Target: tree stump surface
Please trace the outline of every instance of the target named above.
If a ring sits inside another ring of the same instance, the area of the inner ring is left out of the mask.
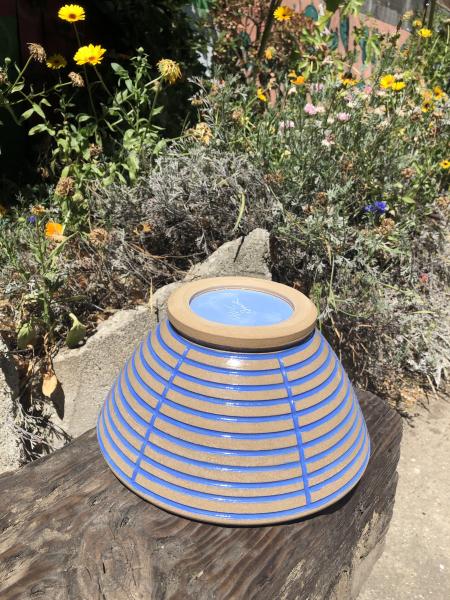
[[[87,432],[66,447],[17,471],[0,476],[0,599],[5,600],[268,600],[350,600],[356,598],[360,588],[382,550],[384,538],[392,515],[397,479],[396,467],[399,457],[402,420],[389,406],[371,393],[359,391],[358,395],[371,437],[372,453],[366,472],[357,486],[338,503],[315,515],[295,522],[265,527],[223,527],[191,521],[165,512],[133,494],[114,477],[100,453],[94,428]]]

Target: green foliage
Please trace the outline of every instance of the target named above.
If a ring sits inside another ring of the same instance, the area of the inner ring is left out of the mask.
[[[280,280],[298,286],[302,291],[313,296],[320,310],[320,323],[344,358],[356,381],[382,392],[402,373],[402,383],[413,374],[438,383],[450,358],[449,346],[441,347],[446,334],[436,326],[447,308],[443,289],[449,276],[441,259],[450,212],[448,155],[449,149],[448,94],[444,91],[450,76],[447,22],[437,26],[431,39],[423,39],[415,32],[402,49],[397,47],[397,38],[375,34],[378,57],[376,67],[363,81],[349,70],[353,59],[316,62],[314,68],[304,69],[305,81],[296,85],[285,74],[290,67],[299,73],[296,63],[284,65],[271,79],[271,101],[258,100],[256,85],[239,83],[241,78],[201,83],[195,101],[202,121],[211,128],[211,148],[225,148],[247,153],[265,176],[283,206],[283,222],[273,227],[275,274]],[[386,75],[391,75],[391,83],[384,85]]]
[[[99,180],[105,186],[117,181],[133,183],[136,179],[144,157],[148,158],[160,152],[166,142],[160,137],[161,127],[155,123],[163,108],[157,100],[164,85],[163,74],[153,75],[154,66],[150,64],[146,53],[140,48],[136,56],[131,58],[127,67],[116,63],[111,63],[114,80],[111,90],[107,87],[99,70],[92,67],[89,79],[83,78],[91,99],[95,98],[89,113],[80,111],[77,98],[82,88],[72,85],[73,81],[59,82],[49,89],[36,92],[31,88],[27,91],[24,75],[28,64],[20,71],[16,67],[17,75],[14,83],[6,83],[4,91],[0,96],[0,105],[9,110],[17,122],[25,125],[35,123],[28,128],[28,136],[44,135],[49,139],[49,155],[42,166],[53,181],[72,179],[73,184],[68,191],[58,184],[55,190],[55,199],[60,205],[65,225],[72,229],[84,227],[88,216],[86,204],[84,200],[86,187],[92,180]],[[77,73],[78,81],[84,82],[82,76]],[[4,73],[8,72],[6,63]]]
[[[60,268],[61,258],[70,237],[60,236],[47,236],[45,232],[45,223],[49,217],[33,215],[28,218],[19,215],[12,221],[3,219],[0,230],[0,263],[8,274],[9,285],[3,285],[4,293],[8,294],[8,288],[22,290],[19,300],[17,320],[20,324],[18,334],[18,347],[23,350],[29,345],[34,345],[39,336],[41,345],[43,336],[49,336],[49,341],[54,341],[54,333],[58,323],[56,307],[60,301],[65,279]]]

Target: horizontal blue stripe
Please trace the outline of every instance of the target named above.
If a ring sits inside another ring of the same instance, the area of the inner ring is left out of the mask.
[[[186,357],[183,364],[188,364],[208,372],[213,372],[227,375],[248,376],[265,376],[269,374],[280,374],[279,368],[270,369],[248,370],[243,370],[224,367],[218,367],[205,364],[190,358]],[[326,342],[324,337],[316,331],[316,337],[320,337],[320,344],[318,349],[308,358],[286,368],[288,372],[307,365],[315,360],[322,352]],[[174,358],[178,360],[181,355],[168,346],[161,336],[161,327],[159,324],[153,332],[149,334],[146,341],[149,347],[151,344],[151,338],[155,335],[163,349]],[[244,360],[255,361],[255,367],[257,367],[258,359],[255,360],[255,353],[246,354]],[[197,349],[185,339],[184,343],[192,349]],[[296,351],[303,351],[304,347],[298,347]],[[237,357],[233,356],[232,360],[240,360]],[[168,369],[173,368],[169,365],[166,365]],[[227,358],[226,354],[220,356]],[[314,340],[311,337],[311,342]]]
[[[314,430],[315,429],[331,420],[340,413],[343,409],[352,393],[350,386],[345,396],[341,401],[339,405],[332,411],[323,417],[313,422],[306,425],[300,425],[300,430],[301,432]]]
[[[334,428],[330,431],[318,437],[303,444],[305,448],[313,447],[332,437],[342,428],[347,424],[351,417],[355,409],[355,401],[353,397],[353,404],[350,410],[348,415]]]
[[[318,491],[323,488],[323,487],[340,479],[346,472],[352,468],[355,463],[359,460],[364,449],[368,436],[366,427],[364,425],[363,429],[364,433],[364,439],[363,444],[360,450],[351,461],[336,474],[317,484],[313,485],[310,489],[313,491]]]
[[[319,453],[310,458],[306,459],[307,463],[313,463],[318,461],[324,458],[331,453],[335,451],[346,442],[353,433],[358,424],[358,415],[354,401],[350,413],[352,415],[354,415],[354,421],[351,428],[349,430],[339,441],[322,452]],[[342,428],[340,424],[339,428],[334,429],[332,433],[335,434]],[[346,421],[348,419],[346,416]]]
[[[133,454],[135,454],[137,459],[139,454],[139,450],[132,445],[124,436],[117,427],[112,418],[109,407],[109,403],[107,400],[104,405],[101,413],[103,417],[105,426],[106,422],[106,418],[104,417],[105,412],[108,418],[108,423],[111,427],[117,437],[119,437],[124,446]],[[140,442],[142,443],[143,439],[141,437]]]
[[[336,499],[340,498],[356,484],[365,470],[370,454],[370,445],[366,459],[361,467],[351,480],[340,489],[320,500],[298,508],[281,511],[264,513],[247,514],[204,510],[187,506],[151,492],[136,482],[132,482],[130,478],[117,466],[108,454],[103,444],[97,428],[97,436],[103,455],[113,471],[133,490],[166,506],[168,510],[181,511],[191,514],[193,516],[213,518],[224,520],[244,521],[255,521],[255,523],[263,519],[276,519],[285,518],[294,519],[311,510],[318,510],[322,507],[331,503]]]
[[[165,432],[158,430],[157,435],[162,438],[172,442],[177,445],[202,452],[224,455],[237,456],[273,456],[287,454],[297,449],[296,445],[279,449],[261,450],[232,450],[209,446],[205,446],[197,444],[177,438]]]
[[[217,470],[226,470],[238,472],[255,471],[275,471],[289,469],[296,465],[297,461],[276,465],[260,467],[247,467],[241,468],[234,465],[220,465],[185,457],[174,453],[162,448],[156,443],[151,441],[149,445],[157,452],[161,454],[188,464],[194,464],[206,469]],[[224,455],[253,456],[260,456],[287,453],[292,451],[294,447],[280,451],[225,451],[218,449],[209,448],[187,442],[184,442],[160,431],[158,435],[185,447],[194,448],[200,451],[206,451]],[[308,474],[311,476],[318,475],[332,469],[350,455],[360,440],[361,434],[365,422],[361,421],[361,429],[357,437],[350,448],[336,460],[322,468]],[[321,453],[309,459],[306,459],[306,463],[309,464],[321,459],[332,453],[348,439],[353,433],[358,423],[358,415],[356,414],[354,423],[349,431],[338,443]],[[111,417],[109,409],[109,403],[105,402],[105,406],[103,410],[107,411],[109,422],[116,435],[120,438],[123,444],[133,453],[138,454],[137,450],[128,441],[117,428]],[[122,423],[131,434],[133,432],[126,422],[119,416]],[[143,460],[148,460],[145,456]]]
[[[194,399],[198,399],[209,403],[234,406],[267,406],[287,404],[288,399],[284,398],[271,400],[233,400],[214,398],[197,392],[195,393],[185,389],[172,383],[171,389],[181,394]],[[305,392],[292,396],[294,401],[298,402],[315,394],[323,389],[332,381],[340,367],[339,362],[336,360],[334,369],[324,382],[317,386]],[[145,382],[139,374],[135,365],[135,359],[136,349],[129,361],[134,375],[141,385],[152,395],[156,398],[160,398],[160,395]],[[147,371],[164,386],[167,382],[151,368],[142,356],[142,347],[140,353],[141,358],[147,366]]]
[[[216,437],[227,437],[235,439],[252,439],[287,437],[293,431],[281,432],[249,433],[244,434],[240,433],[219,432],[197,426],[187,424],[167,415],[160,413],[158,418],[181,428],[199,433],[203,435],[210,435]],[[301,427],[301,431],[306,431],[317,426],[325,423],[336,415],[342,408],[347,399],[351,390],[350,387],[344,399],[337,408],[327,415],[316,421],[315,423]],[[149,410],[150,406],[143,401],[131,385],[127,373],[127,367],[124,372],[127,382],[129,391],[140,405]],[[135,376],[143,387],[148,390],[157,398],[158,396],[140,377],[138,373],[131,362],[132,368]],[[276,416],[272,418],[262,417],[253,417],[247,422],[270,421],[275,421],[286,418],[282,416]],[[196,414],[195,410],[180,406],[179,410],[186,413]],[[145,421],[134,412],[138,421],[145,425]],[[119,391],[122,399],[125,403],[126,400],[119,385]],[[222,419],[213,417],[212,420],[232,420],[232,418]],[[174,403],[164,398],[164,402]],[[246,421],[243,417],[241,420]],[[210,414],[207,418],[211,418]]]
[[[142,461],[161,470],[181,479],[206,485],[215,486],[232,489],[253,489],[281,487],[293,484],[299,481],[299,477],[290,478],[282,480],[276,480],[268,482],[243,483],[237,482],[230,482],[195,476],[169,467],[144,455]],[[250,471],[252,472],[256,471],[261,472],[268,468],[246,467],[242,469],[221,468],[216,470],[231,472],[241,472],[244,474]],[[271,471],[279,472],[279,470],[271,466]],[[188,463],[189,461],[184,461]]]
[[[361,441],[361,438],[364,434],[365,429],[362,425],[357,436],[347,451],[341,455],[336,459],[332,462],[319,469],[308,474],[311,478],[320,475],[326,474],[327,472],[336,468],[348,458],[356,448]]]
[[[280,390],[285,389],[284,383],[260,385],[236,384],[226,384],[208,381],[182,372],[177,372],[177,378],[187,381],[204,388],[206,387],[224,390],[230,390],[238,392],[276,390]],[[308,382],[321,374],[329,365],[334,357],[330,350],[329,354],[319,368],[312,373],[300,377],[289,382],[291,386],[296,384],[296,382]],[[145,342],[148,350],[154,360],[165,370],[170,374],[172,367],[163,361],[156,353],[150,342],[150,335]],[[152,368],[146,359],[143,352],[143,344],[140,345],[140,358],[144,368],[154,376],[159,381],[165,385],[167,381]]]
[[[275,495],[251,497],[230,496],[222,496],[216,493],[213,494],[187,488],[164,480],[154,474],[151,474],[139,468],[136,474],[140,474],[148,480],[155,481],[169,489],[193,496],[217,501],[246,503],[255,502],[267,502],[275,500],[280,500],[304,495],[306,490],[285,493]],[[364,440],[361,449],[350,462],[346,465],[337,473],[322,482],[309,487],[309,491],[313,492],[341,478],[359,459],[367,438],[366,428],[363,426]],[[104,419],[104,414],[102,414],[103,425],[105,434],[108,440],[122,460],[132,468],[137,464],[129,459],[119,448],[110,435]],[[170,472],[179,478],[180,473],[167,467],[163,467],[166,472]],[[238,488],[247,487],[259,487],[249,484],[245,485],[233,484],[228,487],[234,487]],[[162,466],[152,460],[145,457],[145,461],[161,468]],[[183,474],[183,479],[196,481],[196,478],[191,479]],[[261,487],[272,487],[276,486],[276,481],[270,486],[261,485]],[[259,470],[252,466],[251,470]]]
[[[305,340],[303,340],[290,348],[271,353],[269,352],[265,353],[255,352],[251,353],[235,352],[224,350],[217,350],[191,342],[185,338],[179,335],[167,319],[167,327],[171,335],[180,343],[184,346],[210,356],[225,358],[247,360],[262,360],[283,358],[296,353],[300,350],[306,349],[312,342],[314,337],[315,331],[311,332]]]
[[[203,461],[196,459],[183,457],[182,455],[178,455],[161,447],[154,442],[151,442],[151,448],[160,454],[190,465],[195,465],[204,468],[221,471],[240,472],[244,473],[249,472],[265,472],[287,470],[299,464],[297,460],[292,462],[276,465],[260,466],[251,466],[241,467],[233,465],[225,465]]]

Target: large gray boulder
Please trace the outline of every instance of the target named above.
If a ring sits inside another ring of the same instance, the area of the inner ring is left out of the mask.
[[[61,385],[54,398],[56,412],[52,420],[66,431],[71,437],[77,437],[95,425],[99,410],[117,375],[135,347],[156,323],[165,318],[167,300],[170,295],[183,282],[175,282],[157,290],[147,305],[128,310],[121,310],[99,325],[98,330],[81,348],[61,350],[54,360],[54,371]],[[238,275],[271,279],[270,268],[269,233],[262,229],[256,229],[247,236],[224,244],[202,263],[193,267],[186,276],[186,280],[229,275]]]
[[[21,445],[19,436],[14,425],[15,405],[15,399],[18,395],[19,385],[17,372],[15,366],[8,356],[8,349],[0,338],[0,473],[17,469],[21,463]]]

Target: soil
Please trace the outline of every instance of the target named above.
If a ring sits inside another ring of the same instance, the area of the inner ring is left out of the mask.
[[[387,535],[385,551],[379,559],[357,600],[447,600],[450,596],[450,521],[448,512],[450,499],[450,395],[445,398],[430,399],[430,405],[418,407],[418,414],[411,424],[405,419],[399,466],[399,480],[393,518]]]

